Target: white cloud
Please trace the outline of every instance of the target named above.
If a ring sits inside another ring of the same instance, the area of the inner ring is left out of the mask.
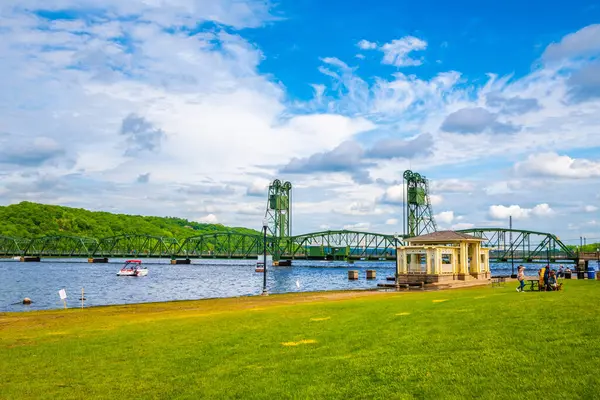
[[[569,223],[567,229],[570,230],[576,230],[580,231],[580,235],[584,237],[597,237],[599,231],[593,232],[595,231],[583,231],[591,228],[594,229],[600,226],[600,222],[596,220],[589,220],[577,224]],[[577,239],[577,244],[580,244],[579,239]]]
[[[252,182],[252,183],[247,189],[247,194],[253,196],[262,196],[266,198],[270,181],[265,179],[257,179]]]
[[[368,231],[370,229],[371,225],[371,224],[367,222],[360,222],[360,223],[344,225],[343,228],[345,230],[364,231]]]
[[[584,159],[575,159],[565,155],[559,155],[553,152],[534,154],[530,155],[526,160],[515,164],[515,168],[516,172],[529,175],[580,179],[585,178],[600,177],[600,161],[595,161]]]
[[[532,208],[523,208],[518,205],[502,206],[504,205],[493,205],[489,207],[489,214],[491,218],[499,220],[508,220],[511,215],[513,219],[522,219],[527,218],[533,215],[540,217],[552,215],[554,212],[547,203],[543,203],[537,205]]]
[[[412,36],[407,36],[400,39],[397,39],[383,45],[380,49],[384,52],[383,63],[386,64],[390,64],[398,67],[411,66],[418,66],[422,64],[422,60],[417,60],[410,57],[410,52],[424,50],[427,48],[427,42]]]
[[[394,185],[386,188],[381,200],[384,202],[387,202],[395,204],[402,204],[405,199],[404,189],[404,185]]]
[[[125,2],[118,0],[104,0],[100,2],[96,0],[3,0],[0,11],[12,10],[22,12],[32,10],[42,10],[53,11],[74,10],[81,12],[93,10],[107,17],[122,16],[137,17],[164,27],[176,26],[196,27],[198,23],[205,21],[213,21],[238,28],[257,27],[267,21],[277,19],[268,13],[272,5],[270,1],[253,1],[245,4],[235,0],[179,0],[167,2],[162,1],[130,0]],[[108,22],[96,27],[97,31],[113,32],[117,30]],[[80,21],[60,21],[57,25],[72,27],[81,26]]]
[[[436,206],[441,204],[444,202],[444,198],[442,195],[432,194],[428,197],[430,197],[430,201],[432,206]]]
[[[496,182],[490,182],[484,189],[485,193],[488,195],[506,194],[511,193],[515,190],[510,182],[506,181],[498,181]]]
[[[324,63],[339,67],[343,69],[348,69],[349,67],[346,63],[335,57],[324,57],[326,58],[322,58],[322,60]]]
[[[399,223],[398,219],[394,218],[392,218],[385,221],[386,226],[387,225],[397,225]]]
[[[475,225],[471,223],[466,223],[462,222],[460,223],[454,224],[451,226],[451,230],[460,230],[471,229],[475,227]]]
[[[360,41],[359,41],[357,45],[360,48],[364,50],[368,50],[375,49],[377,48],[377,44],[373,42],[368,41],[364,39]]]
[[[455,217],[454,212],[452,211],[444,211],[434,215],[435,221],[446,225],[450,224],[454,221]]]
[[[542,57],[547,61],[553,61],[582,56],[586,56],[597,55],[600,51],[600,24],[596,24],[587,26],[573,33],[568,34],[563,37],[559,43],[553,43],[548,45]]]
[[[218,218],[213,214],[209,214],[205,216],[200,218],[198,218],[194,221],[201,223],[214,224],[218,223]]]
[[[587,212],[596,212],[598,209],[598,207],[593,205],[588,205],[584,206],[584,211]]]
[[[384,53],[382,63],[397,66],[395,67],[417,66],[422,64],[422,60],[412,59],[410,53],[417,51],[425,50],[427,47],[427,42],[413,36],[406,36],[399,39],[392,40],[392,41],[381,46],[378,46],[377,43],[371,42],[364,39],[358,42],[357,46],[363,50],[371,50],[378,49]]]
[[[530,210],[524,209],[517,205],[506,206],[500,205],[492,205],[489,209],[489,213],[491,218],[496,219],[508,219],[511,215],[513,219],[527,218],[529,215]]]
[[[462,193],[471,192],[476,189],[475,183],[470,181],[466,179],[457,179],[434,180],[431,182],[430,187],[432,191],[446,193]]]
[[[378,207],[376,207],[374,203],[370,202],[353,202],[341,209],[335,209],[331,212],[336,212],[342,214],[351,216],[366,215],[379,215],[384,214],[384,210]]]
[[[539,204],[534,207],[531,211],[532,215],[541,217],[545,216],[549,216],[554,214],[554,210],[546,203],[542,203],[544,204]]]

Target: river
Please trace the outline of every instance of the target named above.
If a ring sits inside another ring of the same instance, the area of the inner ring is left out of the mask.
[[[150,302],[259,295],[262,291],[263,274],[255,272],[255,260],[194,260],[188,265],[171,265],[168,259],[142,261],[149,269],[148,277],[117,277],[116,272],[122,267],[123,260],[112,259],[108,264],[88,263],[84,260],[55,259],[38,262],[20,262],[12,260],[0,261],[0,312],[50,309],[63,308],[63,304],[57,291],[65,288],[67,307],[81,307],[81,290],[84,289],[84,307],[93,306]],[[351,264],[344,262],[320,261],[295,261],[292,267],[269,267],[267,285],[269,293],[276,293],[374,288],[387,277],[394,274],[394,262],[358,262]],[[511,263],[495,263],[490,266],[494,275],[511,274]],[[535,275],[541,264],[526,264],[527,275]],[[359,270],[359,279],[354,281],[348,280],[347,270]],[[366,269],[376,269],[377,279],[366,280]],[[22,301],[26,296],[32,300],[32,304],[23,306]]]

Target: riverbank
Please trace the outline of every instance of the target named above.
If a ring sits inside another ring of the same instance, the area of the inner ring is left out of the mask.
[[[600,359],[600,342],[596,338],[600,317],[594,305],[600,301],[599,281],[566,281],[564,291],[516,293],[514,284],[498,288],[485,287],[426,292],[381,292],[371,291],[308,293],[132,305],[0,314],[0,398],[177,398],[436,398],[490,397],[591,398],[600,390],[595,368]]]
[[[263,274],[255,272],[256,266],[255,261],[233,260],[193,260],[191,265],[171,265],[168,259],[143,259],[143,265],[149,265],[149,274],[141,279],[116,276],[117,271],[123,266],[123,259],[104,264],[79,263],[72,259],[65,259],[36,263],[22,263],[15,261],[0,261],[0,281],[3,285],[0,295],[0,312],[27,311],[64,308],[58,292],[61,288],[66,290],[68,307],[78,307],[83,287],[86,307],[94,306],[128,304],[259,295],[262,291]],[[267,282],[269,293],[291,293],[340,290],[373,289],[380,283],[389,283],[386,278],[395,274],[395,262],[358,262],[351,264],[341,261],[308,261],[296,260],[293,267],[276,267],[268,269]],[[511,275],[511,264],[491,264],[492,275]],[[359,280],[348,280],[348,270],[359,270]],[[366,279],[367,270],[376,270],[376,279]],[[32,305],[23,306],[22,301],[26,297],[32,300]]]

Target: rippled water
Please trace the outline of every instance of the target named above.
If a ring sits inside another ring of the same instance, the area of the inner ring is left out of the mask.
[[[143,260],[150,273],[144,277],[121,277],[116,275],[124,260],[112,260],[107,264],[92,264],[82,260],[65,260],[47,260],[40,262],[21,262],[10,260],[0,261],[0,311],[19,311],[61,308],[63,304],[57,292],[63,288],[67,291],[67,307],[80,307],[81,288],[85,291],[85,306],[91,306],[208,298],[258,295],[262,292],[263,274],[255,272],[255,260],[193,260],[191,265],[171,265],[168,260]],[[294,261],[294,267],[276,267],[268,268],[267,288],[270,293],[374,288],[388,276],[394,276],[394,262],[358,262],[354,263],[323,261]],[[511,274],[511,264],[491,264],[492,274]],[[359,270],[359,279],[353,282],[347,279],[347,270]],[[366,280],[366,269],[377,270],[377,280]],[[528,275],[535,275],[541,264],[530,264],[527,269]],[[26,297],[32,298],[32,305],[23,305],[21,300]]]

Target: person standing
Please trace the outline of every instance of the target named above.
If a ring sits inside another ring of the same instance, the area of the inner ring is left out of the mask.
[[[524,291],[525,281],[524,271],[525,267],[523,266],[519,266],[518,269],[517,279],[519,280],[520,284],[521,285],[517,288],[517,292],[522,292]]]

